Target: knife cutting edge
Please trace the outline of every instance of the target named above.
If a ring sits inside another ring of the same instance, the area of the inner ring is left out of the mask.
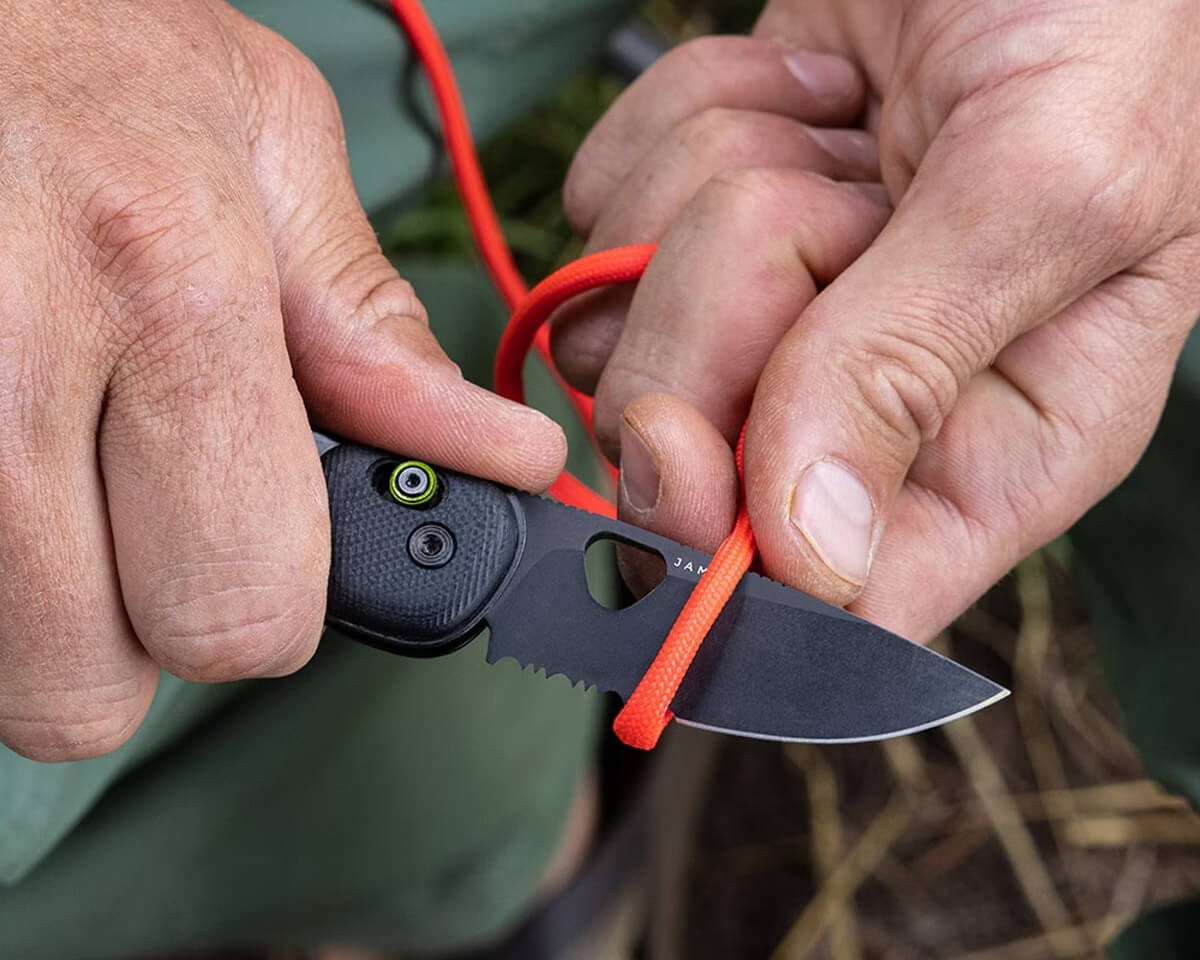
[[[316,435],[329,491],[333,549],[326,622],[356,639],[394,653],[427,657],[451,653],[489,629],[487,660],[515,659],[519,664],[627,698],[652,662],[666,633],[708,563],[709,556],[628,524],[413,460]],[[715,731],[756,738],[822,742],[877,740],[927,729],[976,711],[1005,697],[1009,691],[957,663],[852,614],[754,573],[744,576],[692,664],[670,707],[679,722]],[[662,556],[667,576],[651,592],[624,609],[610,610],[596,602],[588,589],[584,564],[586,549],[598,539],[623,541]]]

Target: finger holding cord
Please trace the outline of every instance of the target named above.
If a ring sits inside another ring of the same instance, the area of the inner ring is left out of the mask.
[[[715,176],[740,169],[782,167],[807,170],[832,179],[878,181],[878,153],[873,138],[860,131],[814,129],[780,115],[722,108],[707,111],[682,122],[629,173],[602,211],[584,249],[588,252],[637,243],[657,242],[704,184]],[[621,333],[633,294],[629,287],[598,290],[574,299],[554,314],[552,340],[557,368],[574,387],[592,393]]]
[[[642,394],[626,406],[620,418],[621,465],[618,489],[618,515],[621,519],[706,552],[713,554],[733,525],[739,498],[739,480],[732,451],[723,436],[702,414],[681,398],[667,394]],[[656,584],[660,567],[648,559],[641,550],[618,548],[618,559],[622,574],[635,594],[643,594]]]
[[[620,454],[619,514],[645,528],[704,550],[714,550],[731,528],[738,503],[738,481],[731,447],[762,364],[768,358],[776,334],[787,329],[820,284],[833,276],[869,242],[888,214],[886,206],[856,188],[797,171],[745,171],[730,175],[730,182],[709,184],[683,214],[660,247],[639,289],[629,330],[631,363],[647,365],[626,371],[614,364],[613,401],[596,415],[614,419]],[[745,254],[765,268],[750,275],[736,268]],[[642,586],[652,582],[646,570],[636,568],[630,582]],[[718,219],[727,229],[707,238],[703,225]],[[803,218],[788,214],[805,209]]]

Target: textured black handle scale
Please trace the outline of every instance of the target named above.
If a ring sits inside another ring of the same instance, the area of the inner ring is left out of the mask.
[[[485,611],[519,561],[524,541],[524,515],[514,494],[497,484],[438,469],[438,494],[430,504],[419,507],[402,505],[388,493],[387,476],[403,458],[361,446],[342,444],[324,453],[322,461],[328,489],[332,524],[332,557],[326,621],[362,641],[396,653],[419,656],[441,655],[458,648],[480,632]],[[409,541],[416,529],[434,523],[452,534],[455,551],[447,563],[433,568],[420,565],[410,553]]]

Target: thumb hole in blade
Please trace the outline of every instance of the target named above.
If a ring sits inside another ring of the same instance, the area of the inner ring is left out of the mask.
[[[588,589],[593,600],[607,610],[620,610],[631,606],[658,586],[666,578],[666,561],[658,552],[610,537],[599,537],[587,547],[584,560]]]

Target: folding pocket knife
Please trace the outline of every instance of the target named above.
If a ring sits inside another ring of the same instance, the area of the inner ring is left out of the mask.
[[[421,657],[449,654],[488,630],[488,661],[505,659],[627,698],[647,669],[710,557],[631,525],[420,462],[317,435],[331,508],[333,548],[326,622],[355,639],[393,653]],[[699,650],[671,706],[677,720],[696,727],[756,738],[820,742],[876,740],[926,729],[971,713],[1007,696],[1008,690],[952,661],[850,613],[751,572],[745,576]],[[625,609],[609,610],[592,599],[583,564],[587,547],[601,538],[625,542],[660,555],[666,563],[665,580]]]

